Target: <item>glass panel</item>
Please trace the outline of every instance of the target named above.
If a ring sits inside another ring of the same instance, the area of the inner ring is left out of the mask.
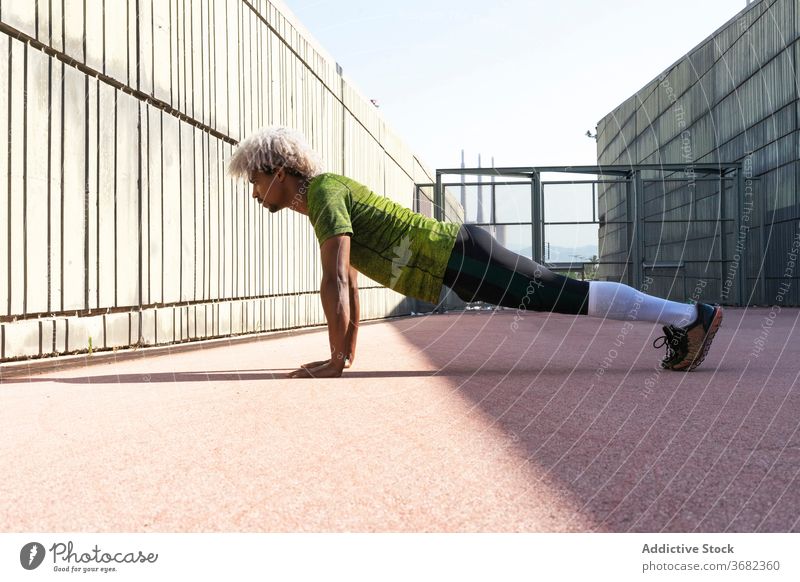
[[[592,221],[593,201],[593,184],[552,184],[543,182],[544,211],[545,221],[550,222]]]
[[[503,225],[501,226],[486,226],[481,228],[493,236],[500,245],[516,253],[532,259],[532,234],[530,225]]]
[[[551,263],[586,262],[590,261],[594,255],[598,255],[598,225],[550,225],[545,227],[544,246],[544,258],[546,262]]]
[[[498,185],[494,186],[496,199],[496,215],[495,222],[531,222],[531,184],[523,184],[521,185]]]
[[[465,221],[473,223],[476,222],[486,223],[491,222],[492,218],[491,214],[492,210],[491,199],[491,186],[488,182],[480,186],[460,186],[449,186],[450,191],[460,200],[463,195],[463,204],[465,211]]]

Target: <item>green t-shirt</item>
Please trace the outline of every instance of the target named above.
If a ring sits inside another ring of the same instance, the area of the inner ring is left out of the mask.
[[[312,178],[307,192],[308,214],[320,245],[331,236],[344,233],[351,234],[350,264],[370,278],[404,295],[434,303],[438,301],[445,271],[460,225],[456,223],[441,222],[414,212],[386,197],[377,195],[362,184],[341,175],[325,173]]]

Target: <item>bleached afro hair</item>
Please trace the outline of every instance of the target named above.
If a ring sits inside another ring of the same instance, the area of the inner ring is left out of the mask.
[[[281,126],[268,126],[257,131],[240,142],[236,150],[229,161],[228,173],[235,178],[249,178],[254,171],[258,170],[266,173],[270,173],[282,167],[290,174],[306,178],[311,178],[321,173],[323,168],[321,158],[307,143],[302,133],[293,129]]]

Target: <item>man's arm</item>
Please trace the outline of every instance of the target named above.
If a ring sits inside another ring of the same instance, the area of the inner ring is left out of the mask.
[[[349,289],[350,311],[350,324],[348,328],[347,338],[347,342],[349,365],[353,363],[355,356],[358,328],[360,317],[359,299],[357,278],[358,272],[351,264],[349,271]]]
[[[348,355],[348,332],[350,328],[350,289],[349,285],[350,273],[350,237],[345,233],[328,238],[321,246],[321,255],[323,274],[320,290],[324,311],[328,324],[329,338],[331,350],[331,366],[340,371],[344,368],[345,359]]]

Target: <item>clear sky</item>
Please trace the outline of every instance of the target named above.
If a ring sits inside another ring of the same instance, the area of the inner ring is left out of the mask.
[[[390,1],[342,0],[284,0],[308,30],[339,63],[350,81],[369,99],[377,99],[383,117],[430,169],[460,166],[461,149],[465,150],[467,166],[476,166],[479,152],[486,167],[493,155],[496,166],[596,164],[595,141],[585,136],[586,130],[594,131],[599,120],[745,7],[745,0],[563,0],[559,1],[485,0],[410,0]]]

